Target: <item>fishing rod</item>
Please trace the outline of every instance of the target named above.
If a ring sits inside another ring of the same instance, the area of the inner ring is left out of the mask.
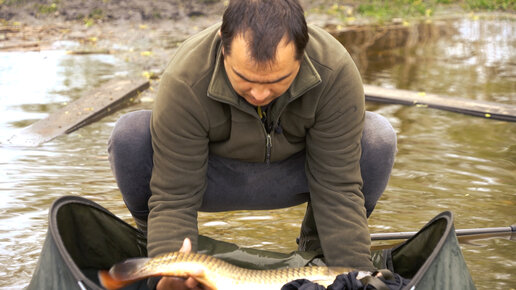
[[[475,228],[477,229],[457,229],[455,232],[458,238],[463,237],[467,240],[472,239],[479,239],[492,237],[505,236],[509,236],[510,234],[509,240],[516,240],[516,224],[512,225],[507,227]],[[418,232],[395,232],[393,233],[375,233],[371,234],[371,240],[374,241],[399,240],[409,239]]]

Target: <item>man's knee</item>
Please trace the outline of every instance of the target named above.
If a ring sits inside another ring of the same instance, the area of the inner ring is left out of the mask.
[[[131,112],[120,117],[120,118],[116,123],[108,142],[108,152],[111,154],[120,154],[118,153],[132,154],[142,149],[142,147],[148,147],[150,143],[150,119],[151,111],[146,111],[142,110],[142,111]]]
[[[393,156],[396,152],[397,144],[397,140],[396,133],[394,129],[388,120],[384,117],[376,113],[372,112],[366,112],[366,115],[362,140],[362,148],[366,147],[367,150],[371,150],[374,152],[381,152],[387,156]]]
[[[366,112],[366,117],[362,141],[362,154],[360,162],[363,181],[364,182],[362,190],[364,194],[367,216],[370,215],[375,207],[377,201],[383,193],[387,185],[394,162],[396,151],[396,133],[390,124],[387,119],[378,114],[370,112]]]
[[[123,115],[116,123],[110,138],[108,146],[109,160],[113,174],[127,206],[133,216],[144,222],[148,214],[147,200],[150,196],[150,190],[149,186],[152,170],[152,157],[153,153],[150,132],[150,119],[151,111],[137,111]],[[137,225],[144,231],[143,223]]]

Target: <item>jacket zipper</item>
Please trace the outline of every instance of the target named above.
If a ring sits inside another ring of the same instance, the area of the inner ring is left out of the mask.
[[[248,111],[246,111],[252,115],[257,117],[257,118],[262,124],[263,129],[266,136],[266,146],[265,163],[270,166],[271,160],[272,142],[272,138],[271,133],[268,133],[267,130],[260,117],[256,112],[256,114],[252,114]],[[221,100],[217,100],[223,103],[225,103],[231,106],[235,106],[233,103]],[[213,99],[217,99],[209,94],[207,92],[207,96]],[[283,108],[281,112],[283,112]]]
[[[268,112],[263,112],[261,107],[259,105],[256,109],[257,114],[262,124],[264,131],[266,139],[265,148],[265,163],[270,166],[271,158],[272,140],[271,133],[271,129],[268,130],[268,118],[270,118],[270,116],[268,116]]]
[[[271,155],[272,143],[271,130],[268,130],[267,114],[263,113],[262,112],[260,107],[257,108],[258,118],[259,118],[261,123],[262,123],[262,128],[264,129],[265,137],[265,162],[268,166],[269,165],[271,160]]]
[[[266,135],[266,152],[265,161],[267,165],[270,165],[271,161],[272,141],[272,137],[271,135],[274,130],[275,130],[275,126],[274,124],[277,124],[278,122],[274,120],[273,120],[273,128],[270,129],[270,132],[268,132],[266,127],[264,123],[262,121],[262,125],[264,129],[264,131]],[[281,110],[279,114],[281,117],[281,115],[286,107],[286,104]],[[260,120],[261,120],[260,116],[258,116]]]
[[[271,133],[267,132],[267,129],[266,129],[264,124],[262,123],[264,130],[266,134],[266,160],[265,160],[267,165],[270,165],[271,159],[272,141]],[[286,107],[286,104],[281,110],[279,114],[280,117]],[[275,130],[274,125],[273,126],[273,128],[271,128],[271,132],[273,132]],[[277,123],[275,120],[274,121],[273,119],[273,124],[278,124]]]
[[[270,165],[271,156],[272,142],[271,134],[269,133],[267,133],[266,138],[266,164],[269,165]]]

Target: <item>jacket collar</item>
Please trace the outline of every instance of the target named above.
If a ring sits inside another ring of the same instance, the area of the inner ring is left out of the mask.
[[[225,71],[221,45],[219,45],[216,61],[212,77],[208,89],[208,96],[215,100],[237,106],[241,106],[241,103],[246,103],[243,99],[238,96],[232,87]],[[305,51],[299,72],[287,92],[279,98],[289,102],[297,98],[305,93],[309,90],[321,83],[321,78],[309,58]]]

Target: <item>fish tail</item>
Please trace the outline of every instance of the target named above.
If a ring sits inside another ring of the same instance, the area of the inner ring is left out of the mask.
[[[118,264],[114,265],[109,271],[103,270],[99,271],[98,274],[99,279],[103,287],[107,289],[119,289],[132,283],[139,280],[149,277],[149,275],[145,275],[145,273],[138,273],[138,269],[150,260],[149,258],[138,258],[134,259],[130,259]]]
[[[102,270],[98,271],[98,277],[101,284],[104,288],[110,290],[119,289],[124,287],[133,282],[134,281],[127,281],[119,280],[115,278],[110,275],[109,271],[105,270]]]

